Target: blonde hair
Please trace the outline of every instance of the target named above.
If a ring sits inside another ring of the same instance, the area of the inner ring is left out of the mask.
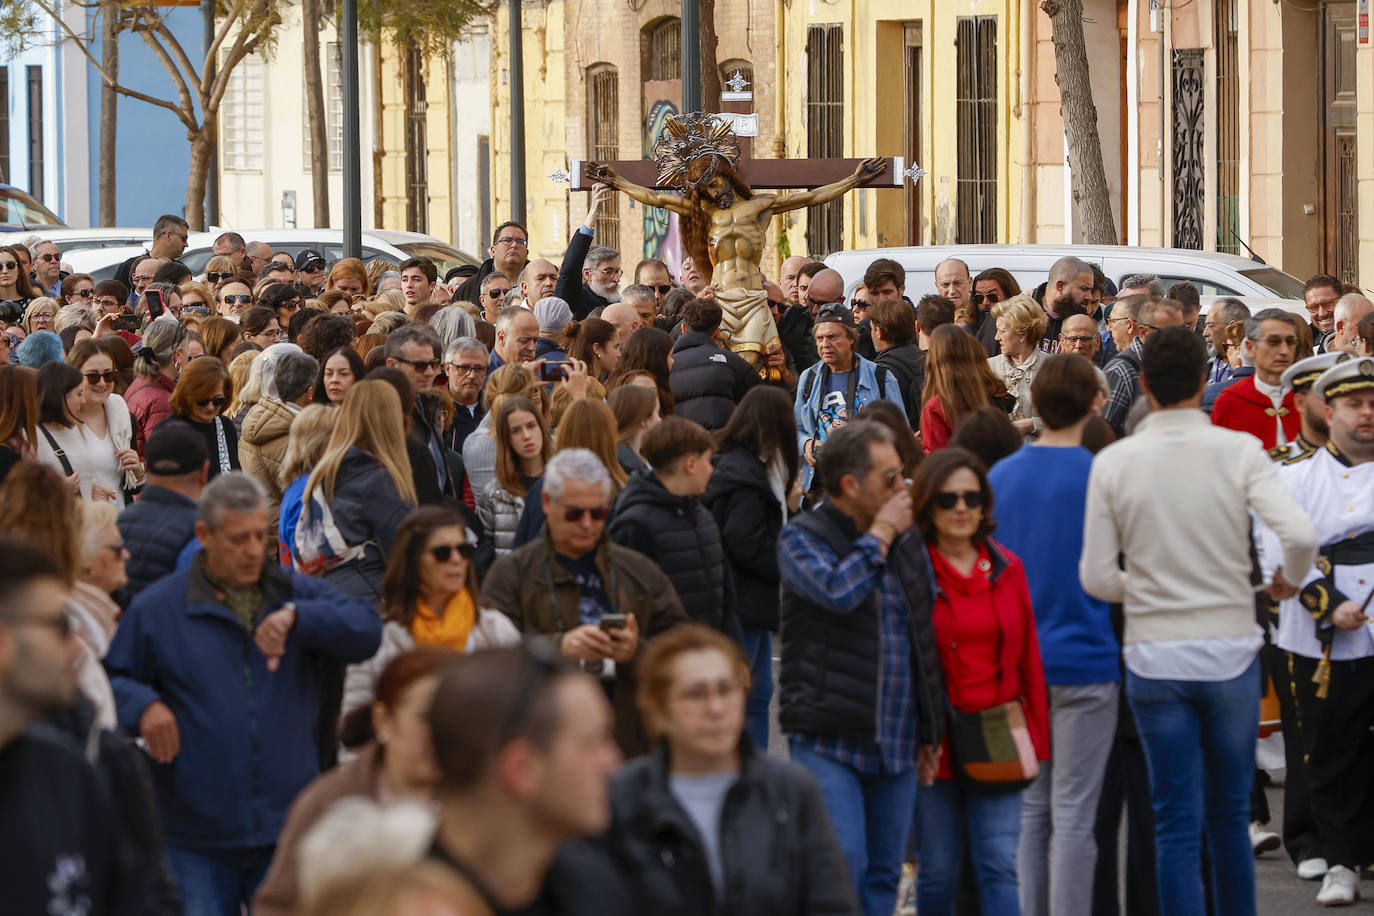
[[[55,321],[59,308],[57,300],[47,296],[40,296],[32,300],[25,309],[21,324],[26,333],[32,333],[31,322],[32,317],[40,308],[50,308],[54,315],[54,327],[56,326]]]
[[[280,484],[284,488],[301,475],[310,471],[316,464],[327,446],[334,426],[335,407],[319,404],[313,404],[304,408],[292,421],[289,428],[288,443],[282,462],[280,473]]]
[[[252,365],[263,351],[254,349],[237,354],[229,365],[229,372],[233,385],[234,394],[226,409],[226,415],[233,416],[243,407],[248,405],[243,398],[251,372]]]
[[[202,276],[208,278],[204,281],[209,285],[208,274],[212,272],[217,274],[224,273],[229,273],[237,277],[238,272],[233,261],[229,256],[223,255],[214,255],[206,263],[204,275]],[[211,299],[212,306],[214,298],[212,294]]]
[[[101,546],[99,538],[112,527],[117,527],[118,512],[113,502],[80,500],[78,504],[78,510],[80,530],[80,552],[78,560],[79,568],[84,569],[90,565]]]
[[[412,505],[418,503],[405,444],[406,439],[400,397],[395,388],[386,382],[374,379],[358,382],[350,388],[337,412],[336,423],[324,453],[307,481],[303,500],[308,501],[316,489],[322,489],[327,499],[332,499],[343,459],[349,448],[356,447],[371,454],[390,475],[402,500]]]
[[[406,304],[402,291],[392,289],[377,293],[374,299],[391,307],[388,310],[404,312]]]
[[[92,310],[84,304],[77,303],[63,306],[57,310],[54,322],[54,329],[59,334],[68,327],[74,326],[94,332],[96,323]]]
[[[203,301],[200,306],[207,308],[213,313],[215,309],[215,297],[212,289],[207,283],[191,280],[187,280],[177,288],[183,299],[188,295],[193,294],[200,296]]]
[[[377,317],[369,329],[369,334],[382,334],[387,335],[400,328],[410,325],[412,320],[402,311],[388,311]]]
[[[329,808],[300,839],[298,850],[298,882],[301,903],[311,903],[324,892],[343,883],[351,883],[360,871],[368,872],[387,867],[411,865],[421,861],[433,835],[434,817],[424,806],[413,802],[384,807],[366,796],[341,799]]]
[[[994,319],[1003,318],[1012,333],[1023,338],[1033,345],[1038,343],[1044,335],[1048,322],[1048,316],[1039,303],[1028,294],[1019,294],[994,304],[991,309],[991,314]]]

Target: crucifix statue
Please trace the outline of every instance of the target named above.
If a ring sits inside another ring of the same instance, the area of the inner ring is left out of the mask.
[[[699,267],[710,264],[714,297],[723,309],[722,333],[730,348],[757,366],[771,346],[778,343],[778,334],[762,283],[761,261],[765,252],[765,235],[770,219],[780,213],[829,202],[889,171],[891,160],[875,158],[862,160],[850,175],[820,187],[784,194],[756,193],[739,172],[741,154],[729,122],[697,113],[670,118],[655,156],[660,170],[656,184],[676,189],[682,195],[659,192],[629,181],[611,166],[594,162],[583,165],[585,177],[611,185],[644,205],[666,208],[679,214],[685,251]]]

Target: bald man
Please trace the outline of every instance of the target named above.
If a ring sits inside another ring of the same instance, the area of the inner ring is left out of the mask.
[[[973,318],[973,331],[990,357],[1000,354],[1000,347],[995,339],[996,323],[990,316],[990,310],[975,307],[972,301],[973,281],[967,264],[958,258],[948,258],[936,266],[935,279],[937,293],[955,303],[956,312],[963,310]]]
[[[834,302],[844,302],[844,283],[842,275],[834,269],[826,268],[817,273],[811,280],[806,296],[806,303],[810,318],[814,321],[819,308],[826,304]]]
[[[786,305],[797,305],[800,299],[798,292],[798,274],[801,268],[807,264],[809,259],[799,255],[794,255],[784,260],[781,266],[780,275],[778,284],[781,288]]]
[[[616,328],[616,342],[623,346],[629,336],[641,327],[640,315],[633,306],[623,301],[608,306],[603,310],[601,318],[610,323]]]
[[[553,296],[559,273],[559,268],[547,259],[539,258],[529,262],[519,276],[521,296],[528,303],[536,303],[545,298]]]
[[[1340,298],[1335,307],[1333,317],[1333,332],[1326,345],[1327,352],[1344,352],[1352,356],[1362,356],[1358,328],[1362,319],[1367,315],[1374,313],[1374,303],[1360,293],[1348,293]]]

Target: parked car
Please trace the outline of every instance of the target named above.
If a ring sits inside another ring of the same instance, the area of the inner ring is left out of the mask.
[[[0,185],[0,232],[15,232],[30,229],[65,226],[62,220],[31,195],[19,188],[5,184]]]
[[[480,260],[432,236],[397,230],[374,229],[362,232],[362,257],[365,262],[381,257],[398,263],[414,256],[427,257],[434,261],[441,276],[454,267],[463,265],[480,266]],[[258,229],[254,230],[238,230],[245,240],[266,242],[277,252],[287,252],[294,256],[307,249],[319,250],[329,264],[343,257],[342,231],[334,229]],[[121,262],[146,250],[146,244],[125,247],[74,251],[65,259],[74,271],[89,274],[98,281],[112,278]],[[221,231],[190,233],[187,248],[181,259],[195,276],[202,275],[212,252],[213,243]]]
[[[154,235],[150,227],[120,227],[110,228],[98,227],[83,229],[65,228],[36,230],[22,234],[24,239],[37,238],[55,243],[62,254],[90,249],[117,248],[140,245],[147,246]]]
[[[1059,258],[1072,255],[1100,266],[1106,276],[1119,286],[1123,278],[1135,274],[1154,274],[1166,287],[1182,279],[1195,283],[1205,303],[1216,297],[1237,297],[1250,304],[1271,304],[1276,300],[1303,301],[1303,281],[1257,260],[1230,254],[1181,249],[1088,245],[964,245],[903,247],[837,252],[824,261],[843,275],[847,298],[862,281],[864,271],[873,260],[884,257],[895,260],[905,268],[907,295],[914,300],[935,289],[934,276],[936,265],[951,256],[966,261],[973,276],[987,268],[1000,267],[1012,273],[1024,291],[1029,292],[1047,279],[1050,266]]]

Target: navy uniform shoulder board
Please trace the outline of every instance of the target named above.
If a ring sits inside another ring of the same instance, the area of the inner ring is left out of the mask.
[[[1269,449],[1267,453],[1271,460],[1275,462],[1281,461],[1290,455],[1291,449],[1288,443]]]
[[[1308,459],[1317,453],[1318,449],[1314,446],[1308,444],[1304,444],[1304,448],[1296,454],[1291,457],[1282,460],[1282,464],[1286,466],[1294,464]],[[1273,454],[1271,451],[1271,458]]]

